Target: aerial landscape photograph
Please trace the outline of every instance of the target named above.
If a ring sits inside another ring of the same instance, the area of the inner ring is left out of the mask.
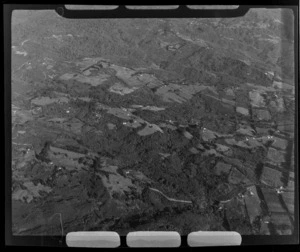
[[[181,236],[197,231],[235,231],[243,235],[292,235],[295,231],[295,99],[294,12],[287,8],[252,8],[244,16],[224,18],[129,18],[75,19],[62,17],[53,10],[13,10],[11,22],[11,166],[12,234],[19,236],[64,236],[73,231],[114,231],[122,235],[135,231],[177,231]]]

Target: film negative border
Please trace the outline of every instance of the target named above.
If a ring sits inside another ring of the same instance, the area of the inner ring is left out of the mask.
[[[136,14],[141,10],[128,10],[124,7],[116,8],[116,11],[112,10],[110,14],[101,15],[101,18],[115,18],[120,16],[121,18],[128,17],[135,18],[156,17],[200,17],[198,16],[208,17],[214,13],[214,17],[222,11],[216,12],[214,10],[209,14],[204,14],[209,12],[202,10],[196,10],[192,13],[190,9],[183,7],[173,11],[168,10],[164,11],[151,10],[151,16],[149,11],[144,11],[143,14]],[[10,28],[11,14],[14,9],[52,9],[68,19],[69,12],[65,11],[65,7],[61,5],[4,5],[4,49],[4,55],[8,65],[10,65],[11,32]],[[6,244],[11,245],[36,246],[67,246],[66,241],[66,237],[58,236],[32,236],[28,237],[16,236],[12,236],[11,232],[6,232],[5,236]],[[273,236],[250,236],[242,237],[242,245],[265,244],[292,244],[299,243],[298,237],[299,225],[298,221],[299,213],[299,201],[296,201],[297,203],[295,207],[295,228],[297,232],[292,236],[276,236],[275,240]],[[298,59],[299,45],[297,42],[299,39],[297,20],[298,20],[297,1],[275,1],[276,6],[267,6],[271,8],[281,7],[286,8],[290,8],[294,11],[295,19],[295,70],[295,78],[296,84],[299,83],[298,68]],[[6,195],[10,195],[11,182],[9,182],[11,178],[10,164],[11,156],[10,149],[11,145],[10,140],[10,131],[11,127],[10,120],[5,120],[6,141],[5,160]],[[10,88],[6,85],[10,83],[10,69],[5,69],[5,110],[9,111],[10,99]],[[5,230],[11,230],[11,209],[8,207],[11,206],[11,201],[10,197],[5,197],[6,215]],[[242,6],[239,10],[244,12],[250,8],[254,7],[258,8],[263,6]],[[120,237],[120,247],[126,247],[126,237]],[[86,18],[89,11],[80,11],[79,18]],[[187,245],[185,241],[189,237],[185,236],[181,238],[181,246]],[[103,10],[94,13],[95,15],[88,16],[92,18],[99,17],[99,14],[103,14]],[[296,106],[298,106],[298,85],[296,85]],[[295,144],[295,153],[298,153],[298,144]],[[298,159],[297,155],[295,156],[296,162],[295,164],[298,168]],[[298,118],[296,114],[295,124],[298,126]],[[296,180],[295,188],[299,188],[298,180]],[[298,130],[295,126],[297,141],[298,139]],[[299,200],[297,191],[295,198]],[[185,11],[191,13],[185,16]],[[296,178],[299,172],[296,168]],[[289,3],[289,7],[285,5]],[[227,12],[227,14],[231,14],[231,12]],[[7,116],[11,116],[8,112]],[[71,18],[75,16],[69,16]]]

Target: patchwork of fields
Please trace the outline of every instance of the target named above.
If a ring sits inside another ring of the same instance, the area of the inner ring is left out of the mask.
[[[72,20],[64,19],[49,11],[27,13],[29,18],[12,26],[12,199],[13,233],[17,235],[64,235],[68,232],[90,230],[112,230],[124,235],[130,231],[147,230],[173,230],[183,235],[200,230],[233,230],[242,234],[267,235],[285,235],[294,233],[294,183],[295,91],[291,60],[293,38],[280,34],[285,24],[273,22],[274,16],[281,20],[282,12],[266,10],[252,10],[244,17],[226,20],[190,19],[96,20]],[[285,43],[287,49],[282,50],[281,43]]]

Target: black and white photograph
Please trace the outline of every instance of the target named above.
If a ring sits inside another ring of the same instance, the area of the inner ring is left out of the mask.
[[[288,8],[250,8],[244,16],[223,18],[121,18],[81,19],[65,18],[53,10],[40,10],[16,9],[11,14],[11,189],[12,235],[17,236],[63,236],[76,231],[115,231],[121,236],[133,231],[175,231],[183,236],[195,231],[235,231],[242,235],[292,235],[295,231],[295,88],[294,12]]]

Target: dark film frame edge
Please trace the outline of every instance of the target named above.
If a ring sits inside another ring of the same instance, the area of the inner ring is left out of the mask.
[[[28,246],[47,246],[66,247],[66,241],[65,237],[57,236],[13,236],[11,228],[12,227],[11,196],[11,168],[11,120],[5,120],[5,197],[5,213],[5,241],[6,245]],[[58,7],[68,11],[74,12],[74,10],[67,10],[64,5],[51,4],[47,5],[33,5],[29,4],[25,5],[19,4],[4,4],[3,12],[4,20],[4,63],[5,67],[4,72],[4,102],[5,116],[11,119],[11,87],[9,83],[11,83],[11,68],[6,67],[11,65],[11,19],[13,10],[53,10],[57,13]],[[298,27],[299,9],[296,5],[298,1],[272,1],[277,4],[269,6],[255,5],[241,6],[237,9],[230,10],[231,13],[240,9],[246,13],[250,8],[288,8],[292,10],[294,15],[294,38],[296,43],[294,43],[295,63],[295,101],[296,111],[299,106],[298,88],[299,80],[299,32]],[[273,236],[242,236],[242,245],[268,245],[291,244],[299,244],[299,193],[297,189],[295,192],[295,231],[293,235]],[[166,17],[161,15],[169,12],[168,17],[175,17],[179,18],[188,17],[199,17],[199,14],[207,13],[207,10],[193,10],[186,7],[187,12],[193,12],[192,15],[185,15],[175,10],[182,10],[183,7],[177,9],[163,10],[130,10],[122,7],[112,10],[98,10],[94,13],[98,15],[105,12],[110,12],[114,15],[108,14],[100,18],[119,18],[116,14],[120,14],[121,18],[129,18],[132,12],[143,12],[143,16],[138,15],[133,17],[139,18],[154,17],[152,18]],[[295,173],[297,178],[299,178],[298,146],[298,113],[296,113],[295,128],[295,136],[296,138],[294,151],[295,153]],[[127,247],[125,236],[121,236],[121,248]],[[84,18],[90,10],[80,10],[76,12],[86,13],[79,18]],[[186,240],[187,236],[182,236],[182,240],[181,247],[186,244]],[[299,188],[299,180],[295,180],[295,189]],[[215,10],[209,10],[209,15]],[[216,15],[212,16],[204,16],[205,17],[216,17]],[[291,4],[289,5],[276,5],[281,4]],[[122,16],[123,11],[126,10],[124,15]],[[148,11],[149,16],[145,15]],[[216,12],[224,12],[219,10]]]

